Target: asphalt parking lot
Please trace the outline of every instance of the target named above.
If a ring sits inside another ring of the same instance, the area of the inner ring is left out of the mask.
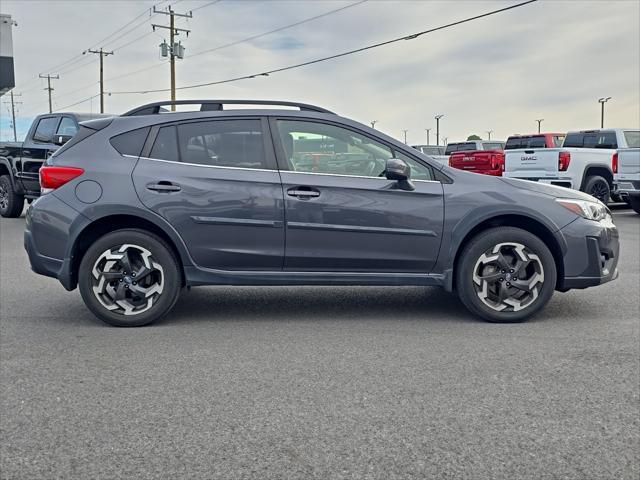
[[[637,479],[640,475],[640,216],[619,208],[613,213],[621,234],[620,279],[594,289],[557,294],[543,313],[526,324],[494,325],[474,320],[454,297],[434,288],[247,288],[207,287],[185,292],[169,317],[148,328],[120,329],[105,326],[87,311],[77,291],[67,292],[54,280],[32,274],[22,244],[23,219],[0,219],[0,362],[1,382],[0,477],[4,479],[218,478],[222,479],[445,478],[504,478]]]

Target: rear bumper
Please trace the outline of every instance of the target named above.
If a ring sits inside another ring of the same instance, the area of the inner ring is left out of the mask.
[[[615,181],[617,193],[624,196],[640,196],[640,180],[636,180],[616,179]]]
[[[505,172],[501,175],[507,178],[511,178],[531,181],[574,189],[579,189],[579,185],[572,177],[556,176],[550,177],[530,176],[524,176],[521,174],[509,172]]]
[[[31,266],[32,271],[38,274],[58,279],[67,290],[73,290],[76,286],[71,280],[69,263],[66,261],[46,256],[38,252],[35,245],[31,231],[27,230],[24,233],[24,247],[27,252]]]
[[[67,252],[68,246],[71,242],[71,232],[75,231],[77,226],[85,224],[87,220],[80,214],[53,195],[49,194],[39,198],[27,210],[25,217],[26,227],[23,241],[33,272],[58,279],[66,290],[72,290],[76,287],[77,283],[73,277],[71,265],[71,257]]]
[[[617,265],[619,258],[619,235],[617,229],[609,218],[599,223],[584,219],[578,219],[567,226],[560,231],[567,241],[567,251],[564,257],[564,277],[558,286],[558,290],[565,291],[572,289],[581,289],[602,284],[614,280],[618,277]]]

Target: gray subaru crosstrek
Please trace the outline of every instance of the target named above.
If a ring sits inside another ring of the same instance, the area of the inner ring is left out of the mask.
[[[403,285],[438,286],[457,293],[467,309],[491,322],[520,322],[544,308],[555,290],[592,287],[616,278],[619,246],[618,233],[606,206],[584,193],[538,183],[479,175],[449,168],[374,129],[315,106],[290,102],[209,100],[165,102],[146,105],[121,116],[84,122],[75,137],[50,157],[40,171],[42,196],[31,205],[26,215],[25,246],[34,272],[57,278],[68,291],[78,286],[88,309],[107,323],[119,326],[143,326],[168,313],[183,287],[203,285]],[[176,104],[199,105],[198,111],[168,113],[165,107]],[[256,109],[224,109],[231,104],[251,104]]]

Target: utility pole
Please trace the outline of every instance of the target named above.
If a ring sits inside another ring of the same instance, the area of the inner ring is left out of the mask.
[[[491,138],[491,133],[494,131],[492,130],[487,130],[486,132],[488,135],[488,139],[490,142]]]
[[[541,123],[545,120],[543,119],[536,119],[535,121],[537,122],[538,126],[538,133],[541,133]]]
[[[374,128],[375,128],[375,124],[379,122],[376,120],[373,121],[371,121],[371,127]]]
[[[103,66],[103,58],[109,55],[113,55],[114,53],[113,51],[109,52],[104,52],[102,46],[99,50],[88,50],[88,53],[99,54],[100,58],[100,113],[104,113],[104,87]]]
[[[425,129],[426,133],[426,145],[430,145],[430,132],[431,128],[427,128]]]
[[[154,5],[153,12],[168,15],[170,16],[170,23],[169,27],[161,25],[152,24],[153,31],[157,28],[169,29],[170,33],[170,44],[168,50],[168,54],[170,58],[171,93],[171,98],[172,102],[176,100],[176,87],[175,64],[175,57],[182,58],[184,57],[184,48],[180,43],[175,43],[175,36],[182,32],[189,36],[190,30],[175,28],[175,16],[179,17],[192,18],[193,16],[191,11],[185,14],[177,13],[169,6],[167,11],[159,10],[158,11]],[[175,105],[171,104],[171,110],[175,112]],[[162,45],[161,46],[161,53],[163,52]]]
[[[407,144],[407,133],[408,131],[409,130],[406,129],[402,130],[404,133],[404,143]]]
[[[439,122],[442,117],[444,117],[444,114],[439,114],[434,117],[436,121],[436,145],[439,146],[439,132],[440,134],[439,127]]]
[[[46,78],[48,87],[44,89],[48,91],[49,111],[49,113],[52,113],[52,91],[55,89],[51,87],[51,80],[54,79],[59,79],[59,75],[52,76],[51,74],[44,75],[40,74],[39,73],[39,78]]]
[[[10,103],[11,107],[12,124],[13,130],[14,142],[17,142],[17,135],[15,115],[16,113],[15,105],[21,104],[24,102],[15,102],[14,99],[14,94],[12,89],[10,92],[10,102],[3,102],[3,103],[8,104]],[[16,97],[23,96],[20,94],[15,94]]]
[[[604,117],[605,103],[609,101],[612,97],[602,97],[604,98],[600,98],[598,101],[601,105],[601,128],[604,128]]]

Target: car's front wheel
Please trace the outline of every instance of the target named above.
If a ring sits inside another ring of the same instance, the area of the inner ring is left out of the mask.
[[[487,321],[504,323],[524,321],[542,309],[550,299],[555,289],[557,272],[553,256],[549,249],[542,240],[528,231],[511,227],[497,227],[481,232],[465,246],[458,263],[456,275],[456,289],[461,300],[470,311]]]
[[[87,307],[98,317],[110,325],[125,327],[140,326],[151,323],[166,314],[176,302],[180,291],[181,279],[177,260],[168,245],[161,239],[149,232],[135,229],[113,231],[100,238],[89,248],[83,257],[79,268],[78,279],[80,292]]]

